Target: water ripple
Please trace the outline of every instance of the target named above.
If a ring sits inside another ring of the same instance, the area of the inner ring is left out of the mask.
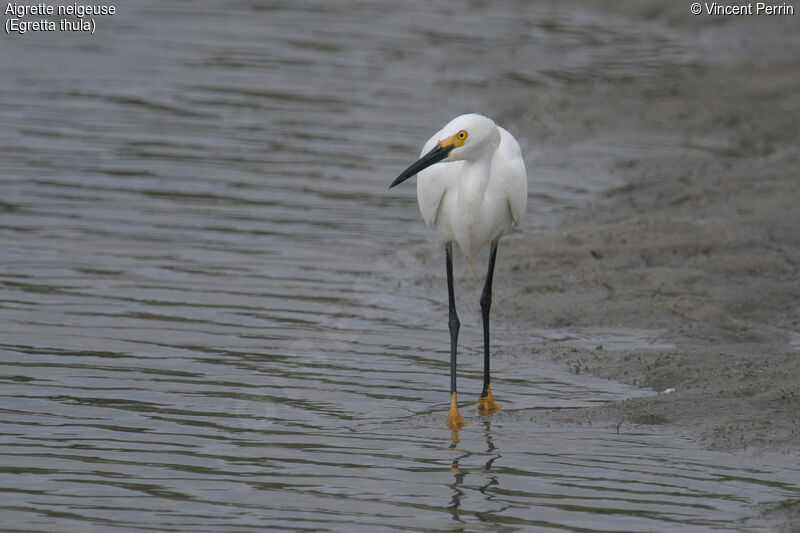
[[[798,468],[695,450],[678,438],[648,434],[617,435],[608,428],[545,429],[523,421],[526,410],[582,407],[648,392],[563,372],[530,356],[537,346],[557,342],[566,346],[653,347],[657,332],[520,330],[498,323],[494,380],[504,411],[490,420],[478,416],[471,404],[481,387],[480,338],[474,306],[465,308],[460,378],[467,427],[455,436],[442,426],[449,364],[439,257],[431,270],[434,239],[418,218],[411,188],[387,197],[385,187],[416,152],[426,132],[465,109],[495,110],[505,87],[532,92],[560,84],[632,77],[658,69],[684,67],[695,59],[667,30],[655,24],[633,28],[615,17],[514,1],[507,11],[466,0],[436,11],[416,0],[397,10],[385,2],[254,2],[170,4],[141,0],[100,27],[90,42],[57,34],[5,40],[0,58],[0,186],[0,384],[0,511],[6,531],[228,531],[325,529],[510,531],[753,530],[753,505],[798,498]],[[547,225],[551,216],[612,185],[593,163],[609,147],[588,147],[566,159],[549,154],[536,154],[539,180],[532,189],[529,228]]]

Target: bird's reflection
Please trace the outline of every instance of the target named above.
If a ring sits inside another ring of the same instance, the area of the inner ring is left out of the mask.
[[[484,465],[484,469],[488,474],[485,482],[479,488],[480,493],[484,495],[487,501],[492,500],[494,497],[488,489],[499,484],[496,473],[492,472],[493,463],[502,456],[498,453],[496,453],[496,447],[495,447],[491,432],[491,422],[487,417],[484,421],[484,436],[486,443],[486,453],[493,455],[489,457]]]
[[[465,492],[461,489],[465,476],[465,472],[461,472],[458,461],[473,454],[467,450],[465,452],[455,457],[451,462],[450,470],[455,473],[453,483],[448,485],[452,491],[452,495],[448,508],[454,520],[461,521],[459,514],[462,498]],[[456,446],[459,441],[458,430],[453,430],[451,434],[451,443],[449,447],[450,450],[455,450]]]
[[[486,501],[492,501],[495,496],[489,488],[499,485],[498,475],[492,470],[495,461],[502,458],[495,445],[491,431],[491,421],[488,417],[483,420],[484,429],[483,434],[486,444],[485,453],[489,455],[483,467],[485,480],[477,486],[478,491],[484,496]],[[454,520],[460,521],[461,501],[465,493],[464,481],[468,471],[462,471],[459,465],[460,461],[473,455],[471,451],[463,450],[464,451],[452,459],[450,469],[454,474],[453,482],[448,485],[452,491],[452,495],[448,508]],[[451,432],[449,450],[456,450],[460,441],[458,429]]]
[[[451,433],[451,443],[449,447],[450,450],[454,450],[456,447],[460,439],[459,438],[459,430],[452,430]]]
[[[484,420],[484,435],[487,447],[486,452],[490,453],[494,452],[496,448],[491,434],[491,422],[488,418]],[[485,466],[485,471],[490,471],[494,461],[501,457],[499,454],[492,456],[486,463]]]

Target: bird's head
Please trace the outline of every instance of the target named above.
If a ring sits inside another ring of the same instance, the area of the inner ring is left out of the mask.
[[[490,157],[500,142],[500,134],[494,121],[482,115],[476,114],[464,114],[453,119],[430,140],[436,142],[422,157],[411,165],[396,178],[389,188],[396,186],[430,166],[443,161],[476,160],[482,157]]]

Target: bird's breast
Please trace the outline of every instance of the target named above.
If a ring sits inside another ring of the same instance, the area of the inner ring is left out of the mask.
[[[485,245],[495,240],[511,226],[511,218],[507,202],[498,198],[487,191],[479,198],[470,198],[468,202],[463,203],[459,207],[455,222],[455,233],[457,242],[465,255],[470,258],[475,257]]]

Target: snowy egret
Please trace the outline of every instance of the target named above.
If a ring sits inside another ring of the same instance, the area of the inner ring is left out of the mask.
[[[425,143],[420,158],[400,174],[388,188],[394,187],[417,174],[417,197],[422,216],[428,226],[435,225],[444,238],[449,307],[449,326],[451,341],[451,383],[449,415],[445,424],[452,429],[458,429],[466,425],[457,408],[456,363],[457,346],[460,323],[455,306],[452,255],[452,243],[456,242],[471,265],[474,258],[486,244],[490,244],[489,264],[480,300],[484,337],[484,385],[478,404],[480,414],[492,414],[501,408],[493,399],[490,383],[490,347],[489,318],[492,294],[492,284],[498,243],[503,234],[512,227],[520,224],[527,202],[527,177],[519,145],[512,135],[489,118],[478,114],[465,114],[455,118]]]

